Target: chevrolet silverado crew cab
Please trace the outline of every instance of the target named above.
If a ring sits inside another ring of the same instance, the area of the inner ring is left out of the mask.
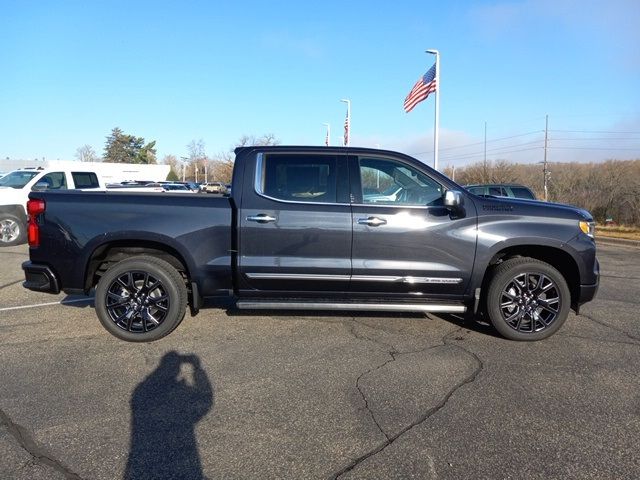
[[[141,193],[60,191],[31,192],[28,204],[30,260],[23,264],[26,288],[46,292],[90,295],[95,290],[95,310],[102,325],[115,336],[128,341],[152,341],[167,335],[182,321],[188,305],[193,315],[204,305],[247,309],[397,311],[484,313],[499,333],[513,340],[540,340],[553,334],[563,325],[571,308],[575,310],[595,296],[600,281],[591,214],[571,206],[525,200],[476,196],[417,160],[399,153],[362,148],[273,146],[237,148],[230,197],[180,194],[163,196]]]

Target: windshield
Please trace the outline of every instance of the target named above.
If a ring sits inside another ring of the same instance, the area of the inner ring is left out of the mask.
[[[9,187],[19,189],[24,187],[30,180],[36,176],[40,172],[28,171],[14,171],[1,178],[0,179],[0,187]]]

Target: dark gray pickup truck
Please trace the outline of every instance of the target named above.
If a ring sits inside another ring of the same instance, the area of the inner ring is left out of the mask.
[[[127,341],[152,341],[169,334],[182,320],[188,305],[194,315],[203,305],[252,309],[315,310],[414,311],[485,315],[502,335],[513,340],[540,340],[558,331],[570,312],[595,296],[600,278],[590,213],[571,206],[534,201],[476,196],[415,159],[399,153],[371,149],[275,146],[237,148],[231,196],[72,191],[31,193],[28,205],[30,260],[23,264],[26,288],[38,291],[89,294],[95,287],[95,309],[102,324],[112,334]]]

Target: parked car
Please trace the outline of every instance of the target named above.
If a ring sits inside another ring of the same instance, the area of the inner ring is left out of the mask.
[[[208,193],[224,194],[226,191],[226,187],[224,183],[220,182],[211,182],[207,183],[202,184],[202,190]]]
[[[174,182],[176,183],[180,183],[184,185],[190,190],[194,192],[200,192],[201,190],[201,184],[196,182]]]
[[[171,333],[183,319],[187,305],[194,315],[205,305],[254,309],[422,311],[473,315],[483,311],[499,333],[513,340],[540,340],[557,332],[570,313],[595,297],[599,281],[593,218],[588,212],[571,206],[519,199],[475,196],[418,160],[396,152],[360,148],[264,146],[236,148],[231,197],[204,195],[93,194],[82,192],[33,192],[28,196],[30,260],[23,264],[26,289],[51,293],[90,294],[95,287],[95,309],[100,322],[113,335],[126,341],[152,341]],[[376,187],[397,182],[406,193],[385,204],[369,201],[363,193]]]
[[[165,192],[176,193],[196,193],[196,191],[192,190],[186,185],[182,183],[162,183],[161,185]]]
[[[465,185],[465,188],[472,193],[482,196],[492,196],[503,197],[520,198],[534,200],[536,199],[535,195],[531,189],[523,185],[515,184],[476,184],[472,185]]]
[[[120,183],[110,183],[106,185],[107,191],[110,192],[165,192],[161,184],[156,182],[122,182]]]

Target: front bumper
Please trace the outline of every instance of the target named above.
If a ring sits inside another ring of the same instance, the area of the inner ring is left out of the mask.
[[[594,284],[580,285],[578,295],[577,301],[576,303],[578,307],[583,304],[593,300],[598,290],[599,286],[599,281],[600,277],[599,272],[599,263],[596,258],[594,265],[594,274],[596,281]]]
[[[25,273],[25,282],[23,282],[23,287],[35,291],[56,294],[60,293],[60,288],[58,280],[55,274],[48,266],[40,264],[35,264],[30,261],[22,263],[22,268]]]

